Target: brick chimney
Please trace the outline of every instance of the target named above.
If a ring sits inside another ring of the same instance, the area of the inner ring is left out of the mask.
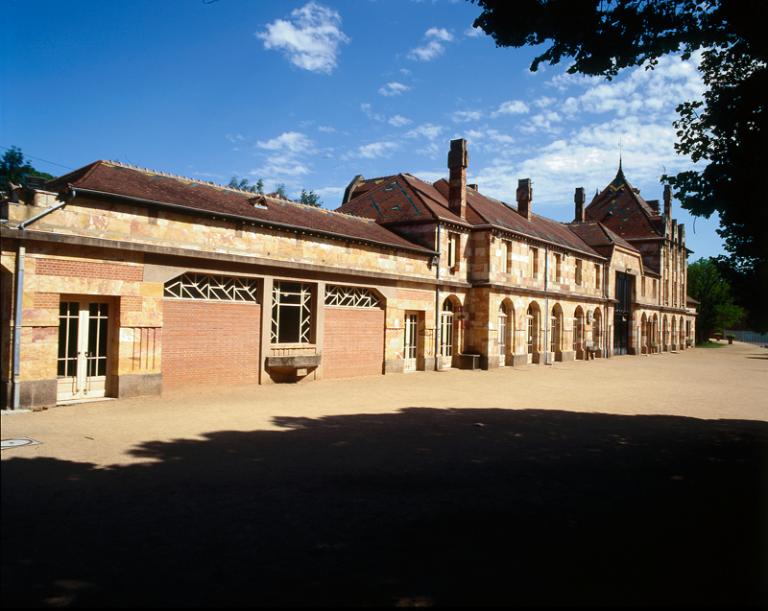
[[[672,194],[670,185],[665,185],[663,194],[664,204],[664,214],[667,218],[671,218],[671,206]]]
[[[647,200],[647,202],[651,208],[654,212],[654,213],[658,215],[660,211],[659,206],[659,200]]]
[[[585,201],[586,199],[585,194],[585,190],[583,187],[575,188],[574,200],[575,204],[575,222],[581,223],[585,222]]]
[[[463,219],[466,219],[466,169],[468,166],[468,156],[467,143],[465,139],[453,139],[450,144],[450,150],[448,156],[449,180],[449,209]]]
[[[682,244],[686,243],[685,242],[685,226],[682,222],[678,227],[679,237],[679,242]]]
[[[525,179],[519,179],[516,195],[518,208],[518,213],[527,219],[531,220],[532,187],[530,177]]]

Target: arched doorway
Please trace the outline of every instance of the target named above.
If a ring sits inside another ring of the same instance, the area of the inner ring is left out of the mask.
[[[666,313],[663,317],[662,328],[662,351],[668,351],[669,347],[669,324],[668,319]]]
[[[641,354],[648,354],[649,350],[648,340],[648,323],[647,318],[644,312],[641,317],[640,325],[641,335]]]
[[[673,351],[677,349],[677,330],[676,319],[672,316],[671,323],[671,332],[670,347]]]
[[[678,344],[678,348],[682,350],[686,348],[684,321],[682,315],[679,319],[678,332],[679,337]]]
[[[602,314],[600,309],[596,308],[594,313],[592,327],[592,348],[597,356],[602,356]]]
[[[577,359],[586,359],[585,340],[585,317],[583,309],[579,306],[575,309],[573,324],[573,335],[572,348],[576,354]]]
[[[541,321],[541,314],[539,306],[536,302],[532,302],[527,309],[526,321],[527,325],[527,347],[528,363],[539,363],[540,344],[539,339]]]
[[[652,352],[656,353],[660,351],[659,323],[657,314],[654,313],[651,328],[651,342]]]
[[[460,328],[461,306],[459,300],[454,296],[449,296],[444,300],[440,315],[440,330],[439,351],[438,358],[440,359],[439,368],[443,369],[452,367],[456,359],[456,355],[460,352]]]
[[[504,366],[511,363],[514,352],[514,332],[515,326],[514,309],[509,299],[505,299],[500,305],[498,313],[498,348],[499,366]]]
[[[563,314],[561,306],[559,304],[555,304],[552,309],[551,313],[550,338],[550,352],[555,355],[555,359],[562,358],[562,332]]]

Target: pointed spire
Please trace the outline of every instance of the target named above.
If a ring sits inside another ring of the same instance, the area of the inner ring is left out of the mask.
[[[617,173],[610,185],[616,189],[620,188],[622,186],[627,184],[627,181],[625,177],[623,172],[622,161],[622,156],[620,152],[619,161],[619,165]]]

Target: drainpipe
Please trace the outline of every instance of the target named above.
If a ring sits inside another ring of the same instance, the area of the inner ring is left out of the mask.
[[[436,274],[435,305],[435,325],[434,348],[434,353],[435,363],[434,367],[435,371],[440,371],[439,350],[439,337],[440,331],[439,308],[439,295],[440,289],[439,285],[440,273],[440,269],[441,235],[441,226],[439,222],[437,225],[437,239]]]
[[[544,339],[545,356],[544,360],[544,364],[548,365],[552,363],[548,362],[550,357],[549,352],[550,343],[548,338],[550,322],[550,316],[548,304],[548,291],[549,265],[548,246],[545,246],[545,270],[544,268],[545,275],[544,282],[545,304]]]
[[[603,350],[604,358],[609,358],[609,354],[608,350],[609,342],[608,324],[610,320],[608,309],[609,305],[608,294],[608,276],[610,272],[610,264],[604,271],[603,276],[603,294],[605,301],[605,319],[603,333]]]
[[[25,247],[20,241],[17,249],[16,270],[16,289],[14,307],[14,325],[12,366],[13,364],[12,380],[13,388],[11,402],[11,410],[17,410],[20,406],[20,376],[22,320],[24,273]],[[22,232],[31,224],[66,205],[76,193],[71,189],[71,197],[63,200],[34,216],[20,223],[16,228]]]

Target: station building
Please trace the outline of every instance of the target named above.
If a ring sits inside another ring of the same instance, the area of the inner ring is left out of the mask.
[[[406,173],[369,179],[357,175],[347,188],[341,207],[333,211],[109,161],[98,161],[36,188],[15,188],[2,203],[0,359],[3,407],[36,408],[85,400],[158,394],[184,388],[300,382],[322,379],[465,368],[515,367],[636,354],[683,350],[693,345],[695,310],[687,304],[685,229],[671,218],[671,192],[665,188],[663,214],[657,202],[644,200],[620,172],[587,206],[583,187],[574,191],[574,222],[562,223],[534,214],[531,179],[520,180],[514,204],[491,198],[466,181],[468,161],[466,140],[452,140],[448,158],[449,178],[430,183]]]

